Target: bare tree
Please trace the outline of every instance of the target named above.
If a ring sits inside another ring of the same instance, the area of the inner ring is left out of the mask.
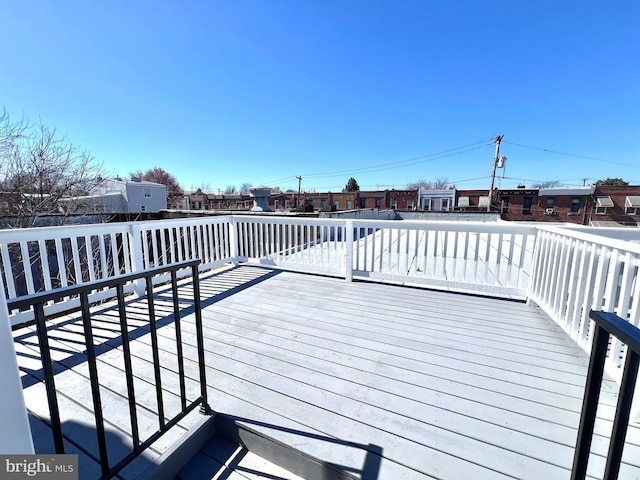
[[[432,190],[433,186],[432,182],[421,179],[416,182],[408,183],[406,186],[407,189],[412,190],[423,189],[428,190]]]
[[[63,136],[59,136],[56,131],[39,123],[34,126],[28,125],[23,121],[12,123],[4,111],[0,123],[0,160],[2,187],[3,191],[12,194],[18,200],[12,207],[11,213],[16,219],[16,226],[21,227],[34,226],[37,218],[47,215],[58,214],[63,222],[67,211],[78,212],[77,208],[70,206],[78,197],[86,195],[101,180],[102,165],[97,163],[89,152],[78,149]]]
[[[448,188],[450,184],[447,178],[439,178],[434,182],[421,179],[416,182],[409,183],[405,186],[409,190],[425,189],[426,190],[443,190]]]
[[[561,182],[556,180],[550,180],[546,181],[540,182],[532,184],[532,188],[553,188],[562,186]]]
[[[143,172],[139,170],[131,172],[130,173],[131,178],[137,177],[141,180],[165,185],[167,189],[167,201],[168,205],[173,205],[178,198],[182,198],[183,194],[183,190],[180,186],[176,177],[172,174],[159,167],[153,167]]]
[[[250,183],[243,183],[240,188],[240,193],[243,194],[248,194],[250,193],[250,189],[252,186],[252,184]]]
[[[237,189],[235,185],[228,185],[225,189],[224,193],[227,194],[235,194],[237,193]]]

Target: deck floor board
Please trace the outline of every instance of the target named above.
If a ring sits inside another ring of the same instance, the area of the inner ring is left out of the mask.
[[[382,455],[374,479],[417,478],[536,478],[561,479],[569,477],[588,359],[585,353],[569,341],[563,331],[536,307],[508,300],[368,282],[347,283],[338,279],[253,266],[243,266],[201,276],[201,289],[209,396],[212,408],[326,462],[359,470],[374,451]],[[109,427],[126,451],[128,422],[123,360],[117,313],[109,303],[95,308],[94,328],[99,354],[99,370]],[[64,397],[65,419],[90,425],[91,403],[86,393],[88,382],[82,331],[75,315],[53,320],[50,333],[59,386]],[[157,408],[152,385],[151,345],[145,299],[131,299],[127,307],[136,390],[140,392],[138,409],[147,433]],[[27,401],[38,436],[47,437],[47,410],[33,329],[21,329],[14,335]],[[176,408],[178,391],[173,310],[165,286],[155,291],[164,398],[169,410]],[[589,471],[591,478],[601,477],[615,402],[615,384],[607,380],[603,389]],[[182,319],[188,397],[198,395],[194,324],[192,313]],[[640,478],[640,429],[634,426],[629,430],[621,478]],[[145,454],[149,461],[160,454],[194,422],[190,418]],[[88,440],[90,430],[77,428],[65,433],[73,446],[84,445],[95,461],[95,441]],[[181,306],[192,306],[190,282],[183,281]],[[122,478],[136,478],[143,467],[125,469]],[[51,439],[36,440],[41,449],[50,448]]]

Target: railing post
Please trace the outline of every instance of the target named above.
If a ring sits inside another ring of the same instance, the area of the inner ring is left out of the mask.
[[[15,349],[4,291],[4,286],[0,275],[0,385],[3,385],[0,389],[0,424],[4,433],[0,436],[0,451],[5,454],[34,454],[34,449],[22,388]]]
[[[537,281],[536,276],[538,272],[541,255],[540,251],[541,245],[540,237],[541,235],[541,230],[536,229],[536,234],[534,242],[534,246],[532,255],[531,260],[531,268],[526,297],[526,302],[529,306],[533,303],[532,296],[536,295],[534,291],[537,285]],[[524,243],[522,248],[525,248]]]
[[[239,254],[238,229],[237,220],[235,216],[230,216],[229,234],[230,236],[230,245],[232,262],[236,267],[239,262],[238,258]]]
[[[353,278],[353,260],[354,238],[354,229],[352,220],[346,220],[345,245],[345,278],[347,282],[352,282]]]
[[[587,466],[591,445],[604,370],[605,360],[609,337],[609,333],[596,324],[594,328],[594,336],[588,370],[578,432],[571,476],[571,480],[582,480],[586,479]]]
[[[130,237],[131,253],[132,257],[131,261],[132,271],[137,272],[144,270],[144,254],[142,242],[141,227],[137,224],[131,222],[129,233]],[[134,289],[137,296],[141,297],[145,295],[145,282],[144,278],[133,281],[135,285]]]

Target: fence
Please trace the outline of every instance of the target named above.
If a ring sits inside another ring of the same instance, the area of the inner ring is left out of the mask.
[[[202,262],[199,267],[201,271],[233,260],[231,245],[232,230],[230,217],[201,220],[149,222],[87,225],[10,230],[0,231],[0,266],[5,287],[5,296],[9,300],[53,289],[82,285],[101,280],[111,279],[146,269],[197,259]],[[47,316],[80,306],[79,298],[72,296],[47,302],[44,307]],[[12,325],[35,319],[32,309],[10,311]],[[88,299],[92,302],[115,297],[115,287],[106,287],[92,293]],[[141,279],[124,283],[124,294],[137,290],[141,294],[144,289],[144,283]],[[154,284],[165,281],[169,278],[168,274],[153,278]]]
[[[640,245],[629,241],[631,232],[624,232],[628,240],[622,240],[591,234],[581,230],[547,227],[538,227],[538,239],[534,256],[529,293],[530,300],[534,301],[584,349],[589,353],[593,337],[593,323],[589,318],[590,309],[614,313],[635,326],[640,326],[640,294],[638,280],[638,269],[640,265]],[[606,364],[606,371],[618,381],[621,374],[620,368],[626,347],[619,339],[614,337],[611,341]],[[634,232],[636,240],[640,232]]]

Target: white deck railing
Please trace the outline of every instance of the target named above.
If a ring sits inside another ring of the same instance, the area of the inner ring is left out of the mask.
[[[538,230],[538,239],[534,255],[533,268],[529,291],[529,299],[535,302],[575,340],[586,352],[591,350],[593,324],[589,317],[589,310],[601,310],[614,313],[640,328],[640,285],[638,281],[638,270],[640,266],[640,229],[620,229],[613,233],[617,238],[600,235],[600,229],[590,229],[588,234],[585,229],[574,229],[540,226]],[[618,339],[612,339],[606,365],[608,373],[617,379],[621,373],[620,363],[626,348]]]
[[[152,222],[139,222],[7,230],[0,231],[0,264],[6,297],[11,299],[45,290],[89,283],[98,280],[108,279],[145,269],[193,259],[201,259],[201,270],[233,261],[231,246],[232,230],[232,218],[222,218]],[[55,314],[79,305],[78,299],[70,298],[63,301],[50,304],[45,307],[46,314]],[[33,311],[12,311],[10,315],[13,325],[33,319]],[[95,301],[115,296],[115,289],[107,289],[90,295],[91,300]],[[144,285],[131,283],[124,286],[125,292],[130,292],[137,288],[141,294]],[[155,282],[162,282],[165,278],[156,278]]]
[[[532,300],[565,329],[578,344],[588,351],[591,339],[588,315],[590,309],[612,311],[638,326],[640,313],[638,270],[640,263],[640,230],[567,228],[524,225],[514,223],[395,221],[305,218],[266,216],[225,216],[205,218],[11,230],[0,231],[0,264],[7,298],[110,278],[145,269],[198,258],[203,270],[225,263],[250,262],[309,272],[341,276],[347,279],[364,278],[425,285],[451,290],[503,295]],[[47,313],[55,313],[74,306],[75,298],[46,306]],[[624,347],[614,341],[609,372],[613,371]],[[12,325],[31,319],[32,313],[13,311],[11,316]],[[94,294],[92,300],[113,296],[114,292],[102,291]],[[126,291],[142,293],[143,285],[126,285]]]

